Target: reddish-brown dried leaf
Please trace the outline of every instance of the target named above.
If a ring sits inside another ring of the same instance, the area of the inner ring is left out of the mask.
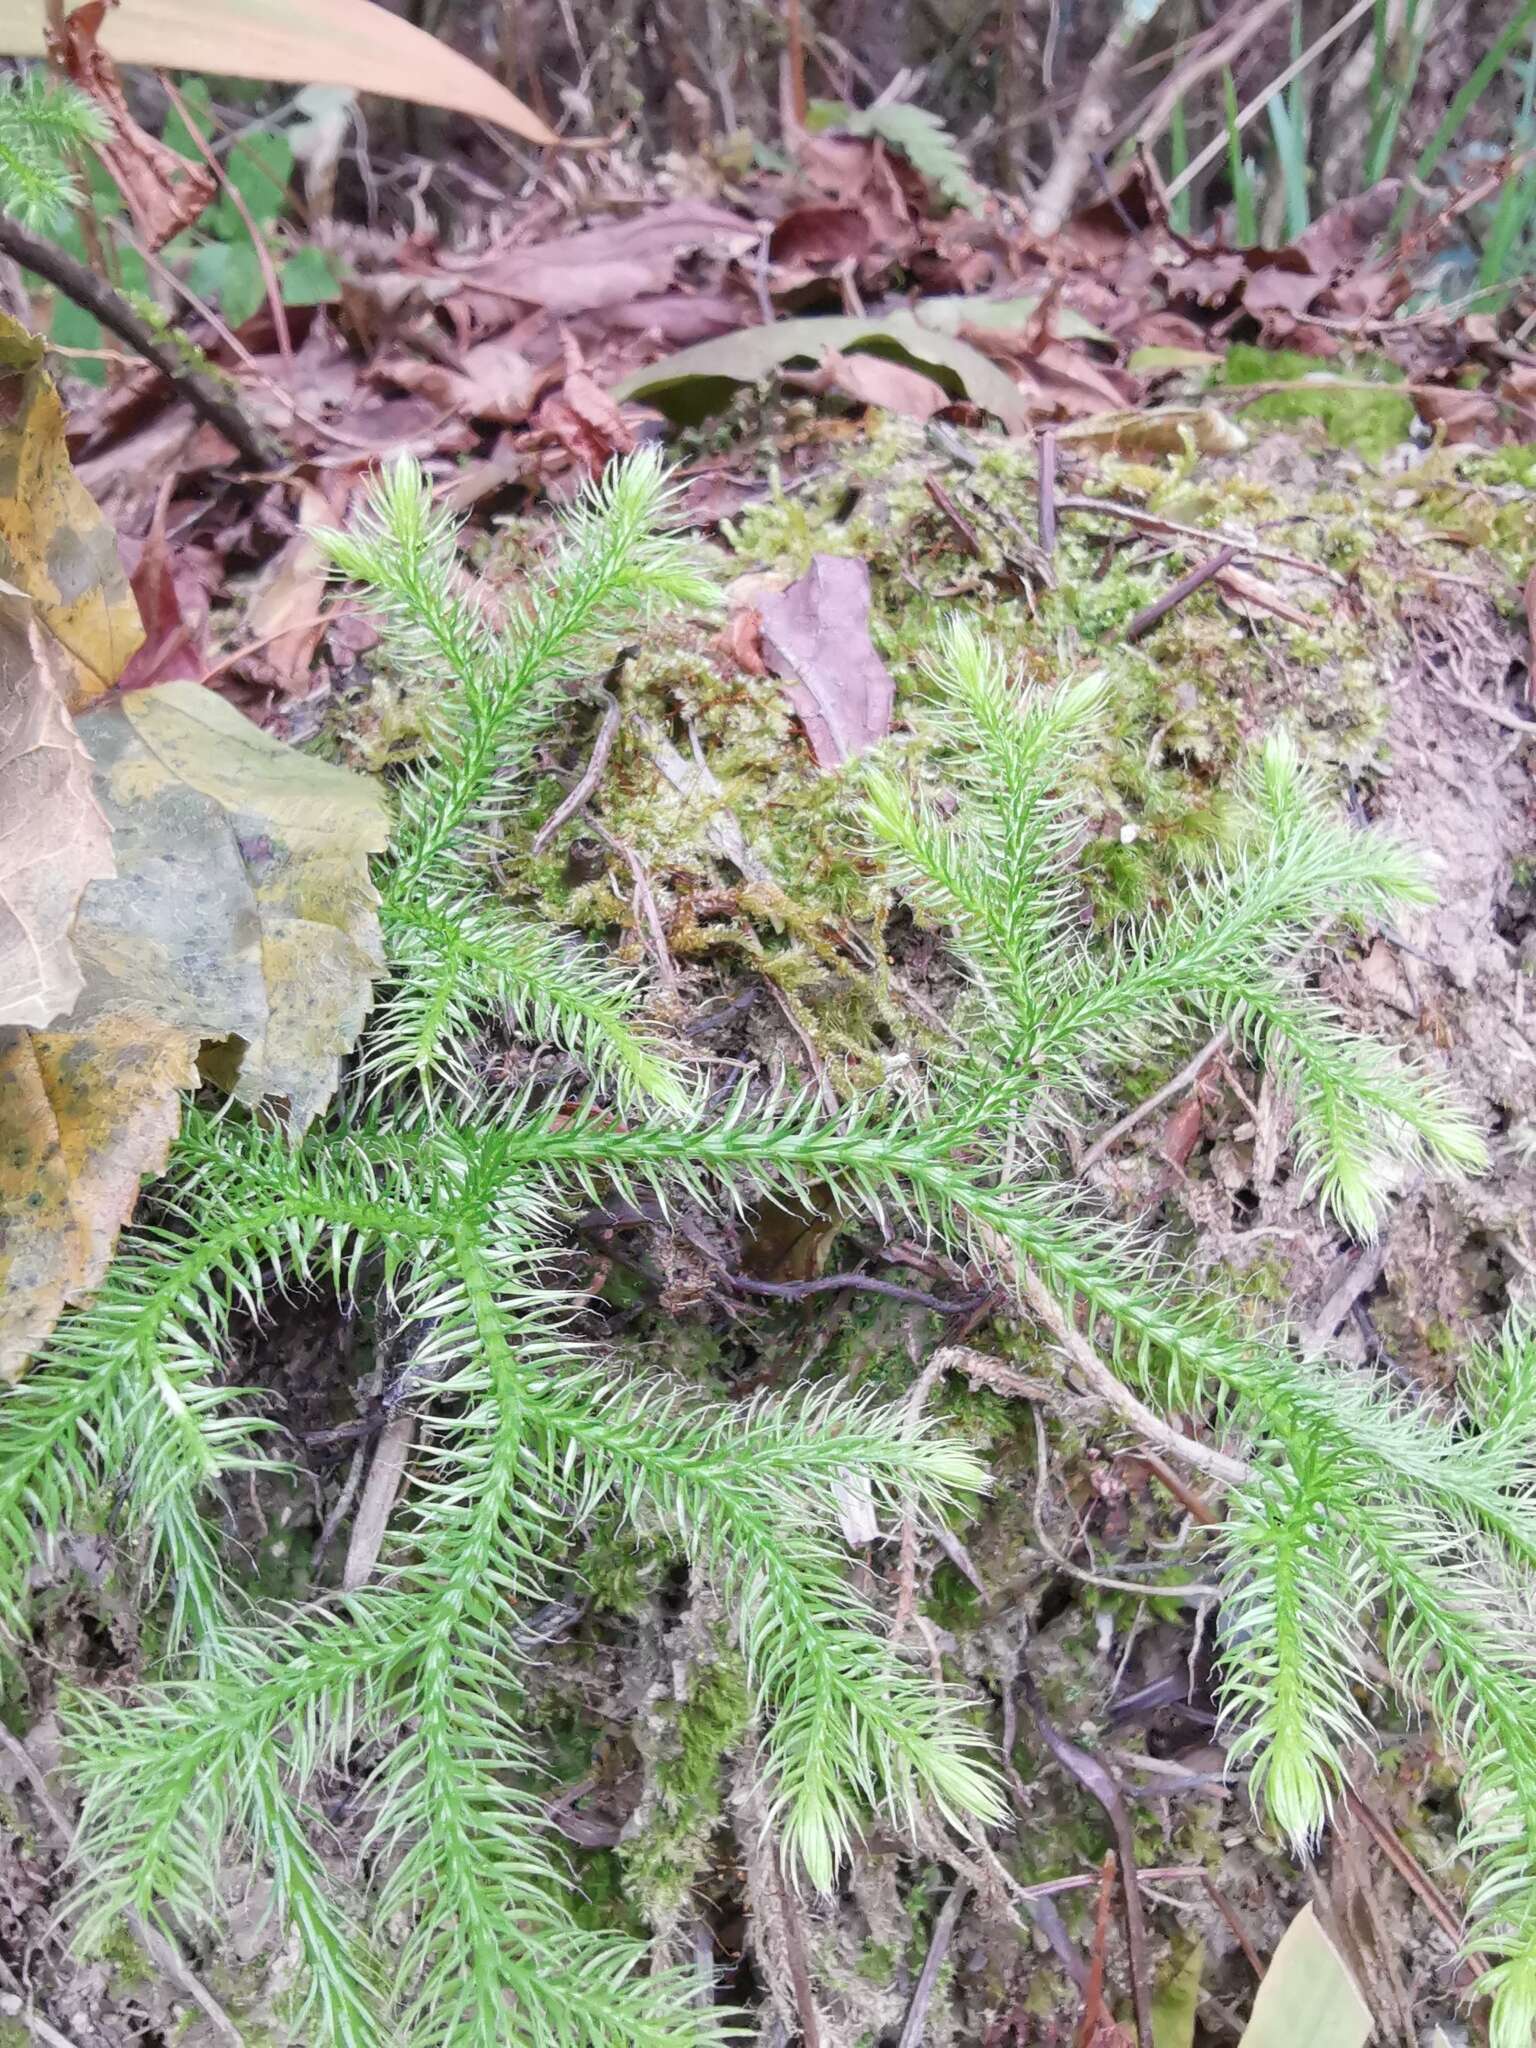
[[[764,597],[761,607],[763,656],[776,674],[792,681],[788,693],[819,766],[837,768],[889,733],[894,695],[893,678],[874,646],[869,633],[870,584],[867,566],[857,559],[816,554],[807,573],[782,592]]]
[[[334,526],[344,519],[350,491],[349,480],[335,471],[327,473],[325,490],[307,480],[298,486],[295,530],[265,572],[245,622],[245,639],[263,644],[241,667],[247,678],[292,698],[307,696],[312,689],[314,656],[325,627],[321,619],[329,577],[326,560],[308,528]]]
[[[786,373],[785,382],[818,394],[837,389],[862,404],[925,421],[954,401],[936,381],[890,358],[864,353],[844,354],[829,347],[817,372],[800,376]]]
[[[520,424],[527,419],[544,378],[506,334],[471,346],[456,367],[401,354],[390,356],[376,366],[373,376],[428,398],[448,414],[506,425]]]
[[[690,251],[710,247],[725,253],[748,247],[757,237],[753,224],[724,209],[695,202],[678,202],[652,209],[632,221],[498,252],[467,271],[463,282],[564,317],[620,305],[647,294],[663,292],[673,284],[679,260]]]
[[[169,482],[161,491],[148,534],[141,544],[129,581],[144,624],[145,638],[122,672],[117,686],[126,691],[178,678],[201,676],[210,664],[205,639],[213,568],[206,550],[190,550],[168,540],[165,521],[172,486]]]
[[[71,79],[94,99],[111,122],[112,137],[95,148],[127,203],[139,239],[156,251],[200,216],[216,194],[217,180],[210,167],[190,161],[146,131],[132,118],[113,62],[96,44],[108,0],[90,0],[64,17],[56,53]]]
[[[794,209],[780,219],[769,238],[769,257],[774,264],[809,265],[831,265],[863,258],[870,251],[872,240],[870,225],[865,215],[855,207],[805,206]]]

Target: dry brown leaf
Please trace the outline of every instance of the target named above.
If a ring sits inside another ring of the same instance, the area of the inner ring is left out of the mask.
[[[0,1026],[46,1026],[70,1010],[84,985],[70,940],[74,917],[87,884],[114,874],[109,825],[93,793],[91,762],[64,708],[49,644],[37,629],[23,599],[0,598]]]
[[[382,959],[367,855],[383,848],[388,818],[375,785],[278,744],[212,692],[177,682],[110,700],[83,722],[80,735],[96,763],[96,791],[111,827],[117,875],[89,885],[74,923],[74,946],[85,984],[66,1023],[50,1032],[0,1031],[0,1375],[15,1377],[62,1311],[96,1286],[144,1175],[159,1170],[180,1121],[179,1093],[203,1071],[248,1103],[277,1102],[300,1130],[327,1102],[364,1018]]]
[[[180,1123],[180,1092],[196,1083],[197,1035],[177,1031],[149,1014],[125,1009],[100,1020],[92,1032],[37,1033],[0,1027],[0,1296],[0,1380],[14,1380],[47,1336],[65,1305],[87,1297],[105,1274],[118,1233],[135,1206],[143,1177],[162,1170]]]
[[[516,426],[526,420],[545,377],[507,335],[501,335],[470,347],[457,367],[402,354],[388,356],[373,369],[373,376],[424,396],[456,416]]]
[[[202,675],[210,664],[205,642],[212,572],[208,551],[174,546],[166,533],[166,516],[175,479],[174,472],[160,492],[150,526],[131,569],[130,586],[140,611],[146,638],[118,677],[118,688],[128,691],[183,677]]]
[[[870,587],[868,569],[861,560],[817,554],[807,574],[781,592],[762,598],[761,651],[776,674],[794,679],[788,695],[805,728],[813,754],[823,768],[838,767],[889,733],[894,695],[894,680],[872,644],[869,629]]]
[[[1536,706],[1536,565],[1534,563],[1524,586],[1524,606],[1528,632],[1529,648],[1526,689],[1527,702]]]
[[[785,382],[814,393],[838,390],[861,403],[925,422],[954,401],[934,379],[888,358],[865,353],[845,354],[829,348],[818,371],[806,376],[785,375]]]
[[[309,529],[336,526],[344,516],[349,492],[347,480],[333,472],[326,480],[332,486],[329,494],[310,481],[301,481],[297,488],[297,527],[264,572],[245,622],[245,638],[263,644],[242,665],[242,672],[255,681],[300,699],[314,688],[313,667],[315,652],[326,627],[322,618],[329,577],[327,562]]]
[[[55,54],[72,80],[95,100],[111,124],[111,138],[95,148],[123,196],[139,238],[152,250],[158,250],[199,217],[214,197],[218,181],[209,166],[193,163],[143,129],[129,111],[116,68],[96,40],[108,7],[108,0],[89,0],[64,17]]]
[[[637,219],[552,240],[497,251],[465,273],[464,282],[564,318],[621,305],[671,287],[682,255],[705,248],[727,255],[748,250],[759,238],[754,224],[740,215],[701,202],[679,201],[651,209]]]
[[[0,314],[0,578],[32,600],[41,623],[64,651],[65,709],[76,713],[113,684],[145,636],[119,557],[115,537],[69,464],[63,407],[43,367],[43,346],[7,315]]]

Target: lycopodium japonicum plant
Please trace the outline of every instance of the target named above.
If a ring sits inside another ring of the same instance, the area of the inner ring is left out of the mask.
[[[1219,1025],[1289,1093],[1299,1174],[1353,1231],[1369,1232],[1405,1166],[1475,1170],[1480,1140],[1435,1079],[1345,1030],[1307,983],[1299,961],[1317,930],[1428,900],[1410,851],[1343,823],[1288,739],[1271,738],[1247,768],[1240,831],[1151,918],[1086,933],[1075,871],[1075,772],[1105,713],[1104,684],[1090,675],[1025,692],[975,631],[958,627],[932,651],[929,743],[876,765],[850,793],[850,818],[968,971],[954,1054],[841,1107],[748,1077],[723,1100],[646,1022],[641,993],[587,950],[507,914],[492,866],[500,819],[527,798],[529,753],[584,676],[657,607],[704,608],[710,586],[668,522],[664,477],[645,455],[620,468],[574,513],[557,556],[504,630],[463,594],[452,534],[409,464],[380,481],[354,530],[327,540],[336,567],[368,594],[393,651],[432,683],[432,747],[398,784],[393,849],[377,870],[390,969],[342,1099],[307,1133],[193,1111],[153,1215],[6,1404],[0,1442],[0,1613],[19,1636],[37,1542],[73,1524],[103,1525],[165,1621],[162,1668],[129,1697],[79,1690],[64,1708],[69,1764],[84,1797],[78,1843],[82,1904],[98,1927],[125,1912],[216,1937],[238,1868],[260,1877],[303,1969],[292,2039],[321,2048],[697,2043],[715,2037],[690,1978],[650,1973],[644,1944],[582,1925],[551,1827],[524,1700],[531,1613],[580,1572],[580,1536],[600,1511],[668,1541],[731,1619],[749,1680],[764,1807],[788,1871],[824,1889],[863,1823],[982,1832],[1000,1813],[986,1749],[962,1691],[941,1692],[844,1576],[837,1498],[854,1481],[884,1519],[953,1517],[986,1483],[972,1451],[910,1409],[834,1390],[728,1407],[663,1378],[622,1377],[583,1333],[585,1304],[559,1284],[568,1220],[594,1200],[743,1209],[830,1188],[848,1216],[927,1236],[997,1272],[1119,1420],[1198,1428],[1207,1483],[1225,1480],[1225,1697],[1231,1736],[1267,1813],[1303,1847],[1324,1826],[1382,1661],[1408,1700],[1427,1703],[1464,1768],[1465,1845],[1476,1872],[1469,1938],[1489,1960],[1498,2048],[1526,2047],[1536,2006],[1536,1501],[1531,1494],[1536,1342],[1521,1329],[1464,1376],[1457,1409],[1431,1410],[1194,1290],[1156,1248],[1107,1222],[1071,1180],[1066,1136],[1100,1107],[1109,1071]],[[253,1393],[228,1383],[232,1331],[278,1293],[320,1289],[389,1321],[417,1425],[409,1484],[370,1584],[275,1613],[248,1596],[226,1562],[221,1495],[282,1456]],[[484,1034],[507,1027],[566,1056],[560,1081],[499,1090]],[[342,1773],[356,1784],[350,1865],[328,1833],[322,1803]]]

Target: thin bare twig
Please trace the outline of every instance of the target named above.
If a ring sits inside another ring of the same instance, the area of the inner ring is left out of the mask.
[[[1252,1465],[1184,1436],[1149,1408],[1099,1359],[1086,1339],[1075,1329],[1030,1263],[1021,1259],[1017,1263],[1020,1286],[1031,1309],[1056,1340],[1092,1393],[1140,1436],[1178,1462],[1226,1485],[1240,1485],[1255,1477]]]
[[[972,1313],[977,1307],[1001,1296],[998,1289],[989,1287],[951,1302],[918,1289],[852,1272],[821,1276],[800,1282],[770,1282],[739,1273],[726,1273],[721,1276],[726,1285],[739,1292],[788,1301],[799,1301],[823,1293],[850,1290],[873,1294],[920,1307],[945,1316]]]
[[[940,1970],[946,1958],[960,1913],[971,1891],[970,1881],[963,1876],[956,1880],[937,1916],[929,1946],[897,2044],[897,2048],[921,2048],[928,2009]]]
[[[1048,428],[1041,433],[1038,460],[1038,523],[1040,548],[1048,558],[1054,557],[1057,536],[1056,493],[1058,466],[1058,439],[1054,429]]]
[[[1230,1032],[1223,1026],[1197,1054],[1166,1083],[1123,1116],[1097,1138],[1084,1154],[1077,1168],[1078,1176],[1083,1177],[1115,1143],[1161,1106],[1180,1094],[1197,1080],[1209,1062],[1227,1047]]]
[[[1289,65],[1275,76],[1236,113],[1235,123],[1226,124],[1207,146],[1168,184],[1165,197],[1170,204],[1228,148],[1231,128],[1239,132],[1318,57],[1373,8],[1377,0],[1356,0],[1356,4],[1330,28],[1316,39]]]
[[[535,855],[542,854],[560,829],[583,810],[591,799],[604,772],[620,727],[622,714],[619,701],[604,691],[599,694],[604,707],[602,721],[586,768],[566,796],[533,837],[531,848]]]
[[[1133,642],[1141,638],[1158,622],[1235,561],[1238,551],[1234,544],[1226,544],[1198,564],[1158,597],[1138,612],[1124,628],[1124,641]]]
[[[390,1518],[404,1477],[406,1461],[415,1431],[416,1413],[407,1407],[392,1418],[379,1437],[354,1523],[342,1577],[343,1591],[354,1592],[366,1584],[375,1567]]]
[[[1110,1771],[1097,1756],[1071,1741],[1050,1721],[1042,1697],[1025,1660],[1021,1654],[1015,1681],[1045,1744],[1061,1767],[1101,1805],[1109,1822],[1120,1861],[1132,1998],[1139,2048],[1152,2048],[1151,1985],[1145,1917],[1138,1885],[1134,1831],[1121,1789]]]
[[[200,371],[180,359],[173,346],[155,335],[111,284],[53,244],[31,236],[11,217],[0,213],[0,250],[80,306],[159,371],[198,414],[227,440],[249,467],[260,472],[278,467],[284,458],[278,446],[250,419],[237,402]]]
[[[1032,205],[1028,221],[1033,235],[1042,240],[1055,235],[1070,212],[1096,155],[1101,152],[1113,126],[1115,91],[1133,45],[1161,4],[1161,0],[1139,5],[1122,0],[1113,26],[1090,63],[1080,85],[1068,129]]]
[[[1269,560],[1344,588],[1345,578],[1320,564],[1262,543],[1249,536],[1188,525],[1115,500],[1072,494],[1058,498],[1058,510],[1093,514],[1117,519],[1150,533],[1232,545],[1239,555]]]

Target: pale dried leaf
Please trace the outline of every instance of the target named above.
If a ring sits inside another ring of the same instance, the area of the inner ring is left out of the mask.
[[[368,781],[281,746],[217,695],[185,682],[113,698],[84,721],[80,735],[96,765],[96,792],[111,827],[117,874],[87,887],[74,923],[74,950],[85,982],[67,1022],[47,1034],[0,1033],[0,1372],[14,1377],[64,1309],[96,1286],[145,1175],[160,1170],[180,1121],[179,1093],[199,1075],[224,1082],[247,1104],[277,1103],[300,1131],[327,1102],[364,1019],[382,957],[367,856],[385,845],[387,818],[381,793]]]
[[[1372,2031],[1372,2016],[1345,1962],[1317,1920],[1312,1906],[1307,1904],[1287,1928],[1260,1985],[1240,2048],[1296,2048],[1303,2042],[1310,2048],[1363,2048]]]
[[[64,707],[49,644],[27,618],[29,608],[21,599],[0,598],[0,1025],[46,1026],[70,1010],[84,984],[70,940],[77,907],[88,883],[114,874],[110,829],[93,793],[91,762]]]
[[[367,0],[187,0],[133,0],[110,13],[100,32],[101,46],[119,63],[309,85],[345,86],[445,108],[499,124],[530,141],[548,146],[559,140],[545,122],[481,68],[429,34]],[[46,0],[0,0],[0,45],[13,57],[48,56]]]

